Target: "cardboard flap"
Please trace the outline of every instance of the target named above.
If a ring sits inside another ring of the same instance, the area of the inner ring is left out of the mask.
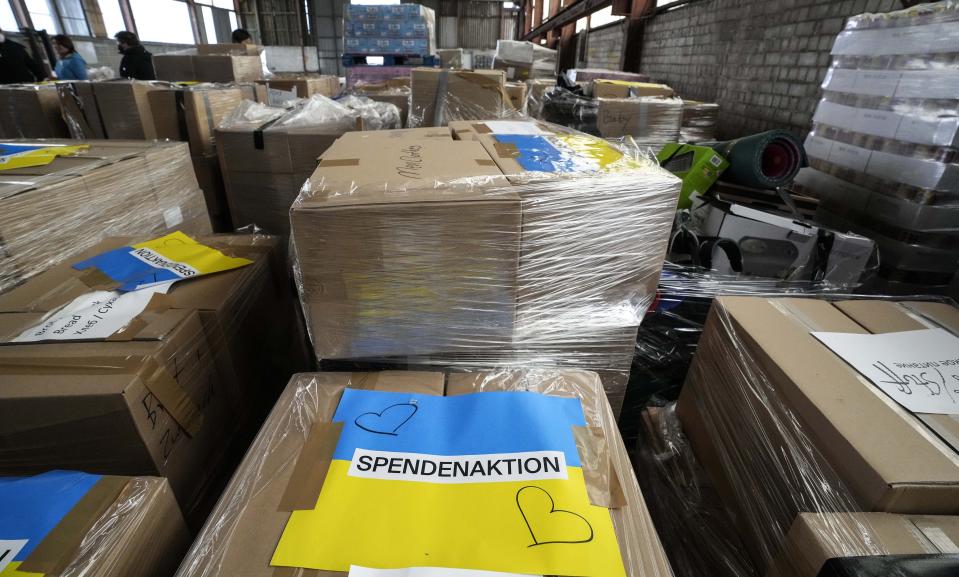
[[[343,428],[343,422],[317,422],[313,426],[307,439],[297,459],[293,472],[277,508],[278,511],[309,510],[315,508],[321,490]]]
[[[613,466],[607,441],[602,427],[587,427],[573,426],[572,431],[580,458],[589,499],[592,505],[610,508],[620,508],[626,505],[626,501],[618,474]]]
[[[92,526],[116,500],[129,481],[128,477],[110,476],[103,476],[36,547],[17,569],[21,573],[60,574],[74,558],[76,552]]]
[[[445,387],[443,373],[410,371],[381,371],[383,372],[353,373],[350,378],[349,388],[364,390],[411,393],[443,396]]]

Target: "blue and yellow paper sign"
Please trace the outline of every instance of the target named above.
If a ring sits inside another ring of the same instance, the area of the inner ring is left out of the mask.
[[[0,143],[0,171],[21,168],[47,165],[58,156],[75,155],[81,151],[89,148],[89,145],[61,145],[39,144]]]
[[[36,476],[0,478],[0,577],[25,577],[38,575],[18,571],[19,566],[102,477],[95,475],[66,471],[53,471]]]
[[[77,270],[97,269],[115,283],[110,290],[131,291],[199,276],[238,268],[252,263],[249,259],[229,257],[219,251],[201,244],[181,232],[177,231],[163,237],[109,251],[74,264],[73,268]]]
[[[571,427],[586,425],[579,400],[522,392],[492,392],[450,397],[346,389],[333,419],[344,426],[315,509],[293,512],[272,559],[272,565],[347,572],[352,564],[381,569],[426,566],[534,574],[614,577],[626,575],[608,509],[590,504]]]

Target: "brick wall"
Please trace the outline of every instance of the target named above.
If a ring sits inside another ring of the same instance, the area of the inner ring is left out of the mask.
[[[577,56],[577,67],[603,68],[616,70],[620,69],[624,38],[624,23],[617,23],[607,27],[578,34],[579,49]]]
[[[787,128],[803,135],[809,130],[811,117],[819,99],[820,85],[830,62],[829,52],[836,35],[842,28],[847,17],[865,12],[883,12],[902,8],[900,0],[700,0],[655,16],[648,21],[643,40],[641,70],[655,80],[669,84],[685,98],[718,102],[721,108],[718,130],[720,138],[731,138],[774,128]]]

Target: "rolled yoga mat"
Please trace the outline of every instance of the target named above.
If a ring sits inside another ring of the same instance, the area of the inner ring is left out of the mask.
[[[723,181],[753,188],[778,188],[790,183],[801,168],[807,165],[807,157],[802,143],[796,136],[784,130],[773,130],[733,140],[707,144],[727,159],[730,164],[721,177]]]

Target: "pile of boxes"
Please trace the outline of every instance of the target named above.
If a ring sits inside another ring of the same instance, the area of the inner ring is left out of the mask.
[[[958,125],[955,118],[956,97],[953,69],[937,64],[956,53],[950,43],[929,42],[931,38],[955,36],[959,30],[959,10],[950,4],[937,9],[905,11],[884,15],[864,15],[851,19],[832,47],[833,63],[823,83],[823,97],[814,116],[814,127],[805,144],[812,165],[797,178],[804,192],[821,198],[818,219],[832,226],[851,230],[875,239],[883,256],[879,274],[893,287],[902,286],[904,291],[917,285],[949,285],[959,256],[959,213],[955,208],[959,185],[956,159]]]
[[[479,368],[542,363],[601,370],[611,404],[617,412],[625,389],[639,319],[653,297],[680,185],[679,180],[650,163],[625,156],[601,140],[541,123],[525,121],[458,122],[447,128],[346,134],[328,149],[291,211],[292,237],[300,295],[317,358],[332,361],[375,361],[379,367],[395,364]]]
[[[55,140],[42,143],[51,146],[90,145],[75,156],[58,157],[46,165],[0,170],[0,290],[5,290],[109,236],[136,234],[159,234],[175,230],[201,235],[211,232],[203,192],[199,189],[186,143],[119,141],[88,141]]]
[[[493,61],[493,68],[505,71],[508,81],[523,81],[540,78],[547,78],[555,76],[557,59],[555,50],[531,42],[508,40],[497,40],[496,52]]]
[[[241,82],[252,82],[263,78],[262,47],[249,44],[201,44],[195,49],[172,53],[158,54],[152,58],[157,79],[176,82],[192,81],[218,83]]]
[[[505,87],[506,76],[500,70],[455,70],[423,67],[411,69],[410,76],[411,93],[409,115],[407,121],[409,128],[444,126],[453,121],[494,119],[513,114],[509,96]]]
[[[28,85],[8,85],[0,86],[0,138],[65,138],[70,136],[61,116],[57,87],[53,85]]]
[[[433,10],[418,4],[386,5],[359,5],[347,4],[344,25],[344,50],[346,54],[359,55],[389,55],[422,56],[431,55],[435,50],[435,19]]]

